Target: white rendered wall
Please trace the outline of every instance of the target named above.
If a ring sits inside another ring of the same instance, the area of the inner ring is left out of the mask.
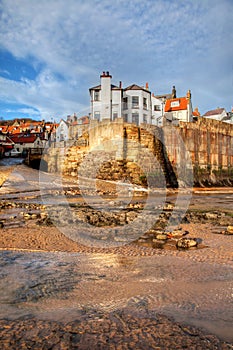
[[[122,90],[118,89],[120,90],[112,90],[112,118],[114,117],[114,113],[116,113],[117,114],[117,118],[121,118],[122,114]]]
[[[147,123],[151,123],[151,97],[150,93],[143,90],[125,90],[124,93],[123,97],[127,97],[128,99],[128,109],[123,111],[122,113],[128,115],[128,122],[131,123],[132,121],[132,114],[137,113],[138,113],[139,117],[139,124],[143,123],[143,115],[145,115],[147,120]],[[133,108],[132,105],[132,97],[136,95],[139,99],[139,103],[138,108]],[[143,109],[143,98],[147,98],[147,109]]]
[[[101,79],[101,120],[106,119],[112,119],[111,102],[111,76],[102,76]]]

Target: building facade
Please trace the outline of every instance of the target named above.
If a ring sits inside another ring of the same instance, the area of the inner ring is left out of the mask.
[[[191,92],[189,89],[185,97],[176,98],[176,94],[175,90],[172,95],[173,95],[173,98],[169,99],[167,99],[165,104],[164,123],[167,124],[171,123],[177,125],[178,125],[180,121],[185,122],[193,122],[193,113],[191,99]],[[173,89],[175,88],[174,86]]]
[[[91,112],[90,115],[91,119],[102,121],[106,119],[113,121],[119,118],[123,118],[125,122],[133,123],[137,125],[144,123],[152,124],[162,126],[164,107],[167,96],[171,97],[171,95],[156,96],[149,91],[148,82],[144,87],[134,84],[131,85],[123,89],[121,81],[118,86],[112,84],[111,82],[112,76],[107,72],[103,72],[100,77],[100,85],[93,87],[89,89],[90,95]]]

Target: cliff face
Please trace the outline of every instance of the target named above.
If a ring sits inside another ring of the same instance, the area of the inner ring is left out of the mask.
[[[116,181],[120,180],[129,181],[136,184],[143,184],[157,187],[166,185],[176,187],[183,183],[199,185],[233,185],[233,125],[212,120],[202,119],[195,123],[183,123],[178,127],[170,127],[158,128],[154,126],[144,125],[138,126],[120,121],[116,123],[104,122],[93,122],[77,141],[65,147],[52,147],[43,159],[48,163],[48,171],[61,173],[72,176],[83,176]]]

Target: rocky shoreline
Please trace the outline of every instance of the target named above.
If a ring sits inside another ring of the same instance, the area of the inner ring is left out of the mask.
[[[195,349],[219,349],[223,350],[232,349],[232,344],[219,340],[215,335],[207,334],[197,328],[178,323],[171,319],[163,315],[158,314],[154,315],[138,315],[127,309],[124,309],[104,314],[92,309],[92,314],[87,316],[83,313],[78,320],[67,323],[39,320],[34,318],[20,319],[14,321],[0,320],[1,349],[6,350],[31,349],[37,350],[44,349],[51,349],[55,350],[66,349],[112,349],[120,350],[137,349]]]
[[[193,349],[233,349],[233,343],[221,340],[217,337],[195,327],[182,323],[176,322],[171,318],[156,312],[152,315],[142,312],[138,313],[133,310],[121,309],[108,313],[101,313],[97,310],[92,310],[78,316],[74,322],[48,321],[33,316],[14,320],[0,319],[0,333],[2,349],[70,349],[88,349],[92,347],[102,349],[168,349],[172,348],[180,349],[184,348]],[[119,247],[108,248],[88,247],[71,240],[62,233],[51,221],[44,207],[40,205],[9,202],[2,203],[2,211],[18,209],[20,219],[18,223],[15,216],[8,220],[2,221],[0,249],[13,249],[17,251],[57,251],[78,252],[82,254],[110,253],[128,257],[161,256],[173,255],[179,257],[183,256],[185,250],[177,248],[177,241],[183,236],[201,240],[198,246],[187,250],[194,249],[190,252],[189,259],[199,262],[214,263],[232,265],[231,238],[231,231],[227,237],[227,229],[233,222],[233,217],[227,213],[214,211],[210,212],[194,211],[188,211],[178,230],[169,233],[163,231],[163,227],[168,219],[172,208],[171,204],[166,205],[161,215],[157,228],[151,230],[136,241]],[[81,211],[85,218],[91,220],[91,215],[87,215],[89,209],[81,207]],[[134,208],[130,208],[129,212],[140,210],[140,206],[137,202]]]

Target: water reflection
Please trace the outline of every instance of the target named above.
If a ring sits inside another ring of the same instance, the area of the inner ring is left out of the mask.
[[[0,167],[3,166],[3,167],[10,166],[18,165],[23,163],[24,159],[25,158],[16,158],[12,157],[14,158],[8,157],[10,158],[4,158],[0,159]]]
[[[144,258],[134,257],[120,257],[114,254],[92,254],[83,255],[75,253],[33,253],[11,252],[2,251],[0,255],[1,276],[0,281],[0,317],[14,318],[30,314],[45,318],[50,318],[52,313],[54,319],[60,320],[64,318],[74,319],[80,310],[86,309],[93,313],[93,309],[108,310],[130,305],[136,308],[145,304],[145,307],[182,318],[190,323],[190,315],[192,315],[192,322],[204,319],[207,326],[211,331],[212,320],[219,321],[223,324],[223,331],[232,324],[231,300],[233,271],[231,267],[212,264],[212,265],[195,262],[173,256],[157,256]],[[189,305],[193,305],[192,310]]]

